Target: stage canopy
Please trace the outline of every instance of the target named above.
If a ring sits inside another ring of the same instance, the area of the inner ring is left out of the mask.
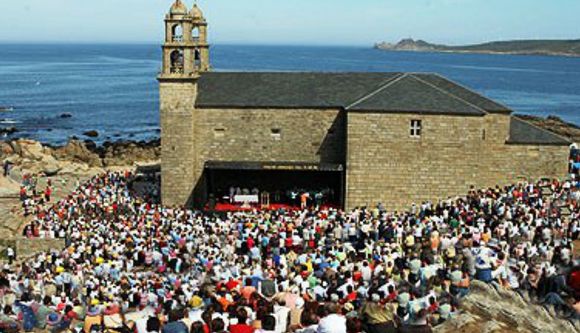
[[[205,163],[205,168],[209,170],[251,170],[256,171],[260,170],[269,171],[275,170],[286,171],[293,171],[340,172],[344,171],[344,168],[342,164],[319,163],[299,162],[259,162],[237,161],[209,161]]]

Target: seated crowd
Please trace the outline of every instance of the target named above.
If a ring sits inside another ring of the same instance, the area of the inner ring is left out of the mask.
[[[415,205],[405,212],[389,212],[381,205],[348,211],[307,209],[292,211],[254,211],[220,216],[178,208],[163,207],[141,199],[131,190],[132,173],[106,173],[92,178],[67,197],[53,204],[47,194],[39,195],[28,180],[21,194],[24,210],[34,218],[24,233],[27,237],[62,238],[65,244],[64,250],[40,253],[29,259],[5,266],[0,274],[0,331],[11,332],[45,329],[51,332],[222,333],[268,332],[335,333],[430,332],[433,327],[453,318],[460,307],[462,298],[469,294],[472,281],[477,280],[520,293],[528,301],[557,307],[559,316],[577,320],[580,309],[573,244],[580,232],[579,182],[573,181],[532,183],[470,191],[465,197]],[[561,206],[566,206],[570,213],[563,216]]]

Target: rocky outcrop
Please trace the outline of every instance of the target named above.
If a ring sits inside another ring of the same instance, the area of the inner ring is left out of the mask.
[[[72,139],[67,144],[61,147],[52,148],[51,153],[56,159],[63,161],[67,161],[77,163],[82,163],[86,164],[91,167],[102,167],[103,163],[99,156],[89,149],[89,145],[87,143],[77,140]]]
[[[38,172],[47,175],[55,175],[59,173],[72,173],[86,171],[91,168],[133,166],[137,163],[157,163],[161,157],[160,140],[145,142],[122,141],[113,143],[107,141],[101,146],[97,146],[92,140],[82,141],[73,138],[64,146],[56,147],[45,145],[33,140],[20,139],[11,141],[0,141],[0,162],[7,160],[14,164],[32,172]]]
[[[14,127],[9,127],[5,128],[0,128],[0,135],[3,135],[8,136],[18,132],[18,129]]]
[[[501,288],[497,289],[487,284],[473,280],[470,294],[462,300],[460,310],[453,318],[434,330],[438,333],[473,332],[505,333],[510,332],[541,332],[545,333],[580,332],[580,325],[575,325],[567,320],[558,318],[554,311],[551,311],[524,298],[515,292]]]
[[[433,51],[437,50],[437,45],[431,44],[426,42],[422,40],[415,40],[408,38],[410,39],[404,39],[395,44],[391,43],[383,42],[375,44],[375,48],[377,49],[393,51]]]
[[[94,130],[90,130],[92,131],[87,131],[83,133],[83,135],[88,137],[95,138],[99,136],[99,135],[98,131]]]

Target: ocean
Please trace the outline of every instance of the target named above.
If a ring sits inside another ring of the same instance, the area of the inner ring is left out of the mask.
[[[15,127],[19,130],[17,136],[30,138],[53,144],[63,144],[72,136],[83,138],[82,132],[96,129],[101,135],[94,141],[145,140],[157,138],[159,134],[157,74],[160,68],[161,50],[160,45],[15,45],[1,44],[0,49],[0,128]],[[529,56],[394,52],[375,50],[371,48],[225,45],[214,45],[211,50],[212,65],[216,71],[305,71],[378,72],[385,71],[436,72],[471,88],[512,108],[516,113],[546,116],[555,115],[580,126],[580,58]]]

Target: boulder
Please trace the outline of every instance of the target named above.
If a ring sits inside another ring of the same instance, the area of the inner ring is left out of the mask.
[[[45,155],[44,148],[41,143],[31,140],[21,139],[13,142],[13,147],[15,152],[19,154],[23,158],[28,159],[36,161],[41,161]]]
[[[0,135],[7,135],[5,136],[11,135],[18,132],[18,129],[14,127],[8,127],[6,128],[0,128]]]
[[[73,114],[67,113],[62,113],[59,117],[63,119],[66,119],[74,117],[71,115]]]
[[[54,157],[50,155],[46,155],[42,160],[41,167],[41,171],[47,176],[54,176],[58,174],[61,169],[61,167],[58,162]]]
[[[53,153],[54,157],[62,161],[69,161],[79,163],[85,163],[93,167],[102,167],[102,162],[99,155],[88,149],[86,143],[76,140],[70,140],[65,146],[54,149]]]
[[[95,138],[99,136],[99,135],[98,131],[94,130],[90,130],[92,131],[87,131],[82,134],[85,136]]]
[[[5,156],[9,156],[15,153],[15,152],[12,146],[9,142],[0,141],[0,156],[5,157]]]

